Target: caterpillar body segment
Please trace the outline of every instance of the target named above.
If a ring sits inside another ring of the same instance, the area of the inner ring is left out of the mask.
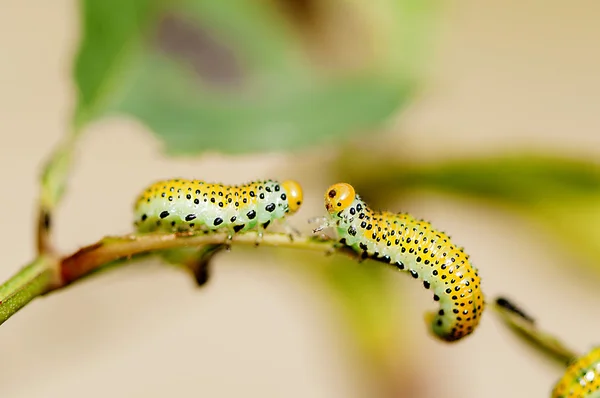
[[[139,196],[135,204],[135,226],[139,232],[161,231],[166,232],[228,232],[230,239],[236,233],[252,230],[258,230],[260,234],[272,221],[283,220],[286,216],[297,212],[303,201],[302,187],[296,182],[291,180],[280,183],[273,180],[258,181],[234,186],[204,182],[200,180],[174,179],[159,181],[146,188]],[[285,224],[287,229],[292,228]]]
[[[425,288],[433,290],[433,299],[439,302],[439,311],[426,314],[426,319],[432,332],[442,340],[450,342],[459,340],[473,332],[479,323],[485,304],[477,269],[472,266],[466,253],[452,242],[449,236],[434,229],[428,222],[416,219],[408,214],[374,211],[362,200],[351,185],[344,183],[338,183],[329,187],[325,194],[325,204],[329,217],[317,230],[327,227],[334,227],[342,244],[348,246],[365,258],[371,258],[391,264],[421,280]]]
[[[600,398],[600,347],[595,347],[583,356],[573,361],[568,367],[564,375],[556,384],[552,392],[551,398],[565,398],[569,397],[576,398]]]

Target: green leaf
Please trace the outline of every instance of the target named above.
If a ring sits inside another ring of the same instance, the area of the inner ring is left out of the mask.
[[[379,203],[397,194],[417,190],[429,190],[447,193],[460,197],[478,198],[491,204],[507,207],[535,220],[547,231],[554,234],[559,241],[583,260],[599,265],[600,247],[600,164],[589,161],[558,156],[531,154],[513,154],[501,156],[464,159],[431,163],[413,163],[408,160],[394,162],[382,167],[379,159],[386,158],[384,154],[349,151],[340,158],[340,170],[343,170],[344,178],[350,180],[365,197],[375,203]]]
[[[122,83],[123,74],[134,63],[139,51],[140,42],[145,32],[149,29],[159,10],[160,0],[134,0],[125,2],[94,0],[82,0],[80,4],[81,8],[80,17],[82,24],[82,37],[74,63],[74,77],[78,93],[74,122],[77,132],[86,123],[101,115]]]
[[[120,109],[142,120],[154,133],[163,138],[170,154],[192,154],[207,150],[217,150],[235,153],[303,147],[318,141],[333,143],[345,136],[379,125],[407,99],[408,87],[402,88],[391,86],[385,81],[378,81],[373,78],[356,78],[339,81],[331,81],[328,85],[296,88],[291,92],[275,93],[258,102],[251,99],[224,97],[208,92],[201,92],[195,89],[183,70],[176,74],[167,61],[155,59],[139,77],[136,87],[120,105]]]
[[[165,152],[172,155],[189,155],[211,150],[234,153],[301,148],[319,143],[338,143],[355,135],[381,127],[406,104],[414,90],[416,80],[414,63],[422,57],[423,46],[433,2],[394,1],[370,8],[372,26],[380,22],[379,36],[388,40],[380,43],[382,58],[355,72],[326,71],[310,60],[304,48],[304,38],[272,4],[250,0],[226,0],[215,2],[196,0],[137,0],[130,2],[111,0],[82,0],[82,37],[75,64],[75,80],[79,96],[73,121],[78,131],[93,121],[110,116],[131,116],[139,120],[164,143]],[[395,28],[402,21],[402,29]]]
[[[294,264],[293,268],[305,274],[312,280],[311,285],[322,288],[337,313],[341,314],[343,321],[347,324],[342,328],[348,331],[351,340],[357,344],[364,355],[377,362],[393,362],[393,358],[406,348],[405,342],[411,338],[411,332],[403,327],[407,321],[408,311],[402,306],[404,295],[398,289],[398,279],[407,277],[397,272],[388,265],[369,260],[362,262],[340,255],[325,256],[315,259],[314,255],[293,255],[282,253],[285,262]]]
[[[337,301],[350,326],[355,338],[360,342],[365,350],[375,356],[385,356],[387,351],[391,348],[390,341],[394,341],[394,335],[400,339],[402,334],[397,327],[404,322],[399,322],[403,314],[399,309],[394,306],[395,296],[389,278],[396,276],[378,264],[360,264],[355,261],[336,256],[330,263],[318,267],[323,284]]]

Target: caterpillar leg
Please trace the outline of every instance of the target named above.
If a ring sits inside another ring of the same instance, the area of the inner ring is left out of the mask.
[[[263,225],[259,224],[257,227],[257,238],[254,245],[257,247],[259,246],[263,239],[264,231],[265,229]]]
[[[286,234],[289,236],[291,242],[295,241],[294,240],[294,236],[299,237],[301,237],[301,234],[299,230],[298,230],[290,224],[287,220],[283,219],[279,222],[282,224]]]
[[[342,249],[344,249],[345,250],[349,248],[343,243],[339,241],[334,241],[331,246],[331,247],[326,250],[324,254],[326,255],[324,256],[330,256],[334,254],[338,251]],[[328,237],[326,237],[326,241],[331,241],[332,239]],[[359,258],[359,262],[365,261]]]
[[[188,231],[183,231],[175,232],[175,235],[181,237],[187,237],[202,234],[206,234],[206,232],[204,231],[196,231],[190,230]]]
[[[333,255],[338,247],[335,246],[337,245],[333,245],[333,246],[325,251],[325,256],[328,256],[326,257]]]
[[[357,261],[359,264],[364,262],[367,258],[368,260],[368,253],[364,251],[362,252],[361,252],[359,256]]]
[[[313,233],[316,233],[321,231],[326,228],[328,228],[334,226],[328,218],[324,217],[314,217],[309,219],[308,218],[308,223],[311,224],[315,224],[319,223],[319,224],[314,230],[313,228]]]
[[[313,233],[319,232],[327,228],[336,226],[335,222],[333,222],[329,219],[325,217],[313,217],[308,220],[308,224],[313,224],[320,223],[314,230],[313,228]],[[325,253],[326,256],[332,255],[340,248],[344,247],[344,244],[336,241]],[[331,240],[331,238],[325,234],[321,233],[320,237],[325,240]]]
[[[229,252],[231,251],[231,247],[235,233],[233,229],[226,229],[227,235],[226,239],[224,243],[224,247],[227,252]]]

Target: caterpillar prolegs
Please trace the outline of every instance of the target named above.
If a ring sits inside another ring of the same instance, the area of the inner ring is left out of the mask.
[[[441,339],[449,342],[456,341],[472,333],[479,323],[485,304],[477,269],[471,265],[468,255],[451,241],[447,235],[434,229],[428,222],[416,219],[405,213],[398,214],[371,210],[350,185],[346,183],[337,183],[328,188],[325,194],[325,207],[329,215],[315,232],[326,227],[334,227],[342,244],[361,254],[363,258],[371,258],[391,264],[402,270],[410,273],[415,279],[420,278],[425,288],[433,290],[433,299],[439,302],[439,311],[426,314],[426,320],[430,325],[430,330]]]
[[[166,232],[192,232],[201,231],[210,232],[223,231],[228,232],[229,240],[236,233],[252,230],[258,230],[260,236],[270,223],[276,220],[282,220],[288,215],[297,212],[303,201],[302,187],[296,182],[290,180],[279,183],[273,180],[258,181],[237,186],[209,183],[199,180],[173,179],[156,182],[145,189],[139,196],[135,204],[135,224],[139,232],[161,231]]]

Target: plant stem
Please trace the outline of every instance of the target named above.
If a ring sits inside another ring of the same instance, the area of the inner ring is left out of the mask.
[[[0,325],[13,315],[32,300],[37,297],[55,289],[59,285],[57,275],[57,269],[58,261],[52,257],[46,256],[41,256],[36,259],[24,267],[0,287]]]
[[[36,242],[37,252],[39,255],[46,254],[50,254],[54,252],[53,245],[51,239],[51,226],[52,220],[51,211],[47,208],[40,204],[38,214],[38,220]]]
[[[217,245],[224,244],[227,238],[225,234],[204,234],[200,235],[154,233],[114,237],[107,237],[96,243],[85,247],[74,253],[59,260],[49,255],[42,255],[20,270],[0,287],[0,325],[36,297],[62,288],[94,272],[113,266],[121,265],[127,262],[117,260],[128,260],[135,256],[146,254],[160,253],[161,250],[191,247],[201,248],[207,245]],[[341,248],[336,248],[336,241],[315,237],[306,236],[294,237],[293,241],[287,234],[265,233],[260,242],[260,246],[280,247],[316,251],[330,254],[335,251],[344,252],[351,256],[356,256],[354,252]],[[256,245],[259,235],[253,231],[234,237],[232,245]]]
[[[83,277],[104,265],[123,258],[129,258],[135,255],[168,249],[191,247],[199,247],[207,245],[222,244],[226,241],[226,234],[206,234],[198,235],[153,233],[149,234],[130,235],[121,237],[107,237],[95,244],[82,248],[77,252],[63,259],[60,266],[63,285],[69,284]],[[260,246],[268,246],[326,252],[333,252],[335,241],[306,236],[295,237],[292,241],[288,235],[279,233],[265,233],[260,242]],[[235,236],[232,245],[255,245],[259,236],[254,231]]]
[[[53,213],[55,208],[60,201],[65,191],[75,143],[75,134],[68,138],[55,149],[45,165],[41,177],[41,189],[38,208],[38,221],[36,242],[38,254],[52,254],[54,250],[51,238],[51,230],[53,223]]]
[[[573,359],[579,357],[578,353],[568,347],[554,336],[538,328],[532,317],[526,314],[507,299],[499,296],[495,301],[493,307],[495,312],[499,314],[501,319],[511,330],[534,348],[548,357],[554,360],[563,366],[567,366]]]

